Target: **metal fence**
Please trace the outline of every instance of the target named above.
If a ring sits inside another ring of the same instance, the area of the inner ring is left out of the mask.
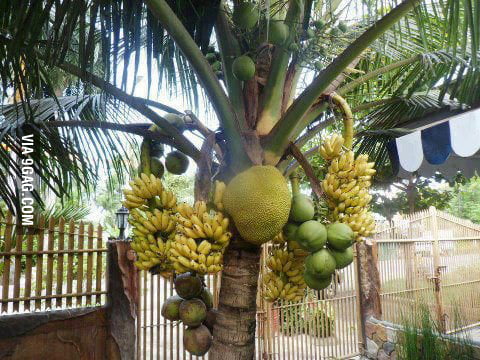
[[[4,217],[0,218],[0,275],[1,313],[15,313],[19,312],[78,307],[104,304],[106,296],[106,286],[104,278],[105,266],[105,251],[101,225],[95,228],[92,224],[68,222],[61,218],[57,220],[40,216],[35,226],[24,227],[16,223],[16,219],[8,211]]]
[[[427,307],[434,316],[440,329],[444,332],[452,332],[462,328],[476,326],[480,321],[480,268],[477,263],[480,258],[480,226],[432,208],[408,216],[400,217],[391,222],[378,226],[376,237],[378,265],[381,283],[381,299],[384,319],[395,323],[401,323],[416,314],[420,306]]]
[[[269,304],[262,300],[261,286],[259,288],[257,303],[256,356],[257,360],[272,359],[283,359],[293,360],[347,358],[359,353],[359,320],[357,310],[357,281],[356,266],[353,264],[335,274],[331,287],[320,292],[310,291],[302,303],[281,303]],[[198,359],[184,350],[182,339],[184,327],[181,323],[168,321],[161,317],[160,311],[162,303],[174,293],[172,282],[157,275],[153,276],[142,270],[139,274],[139,293],[140,303],[138,308],[137,335],[138,342],[137,357],[142,360],[167,359],[173,360],[188,359]],[[207,284],[214,296],[214,306],[218,304],[220,284],[220,273],[206,278]],[[266,256],[266,251],[264,248],[260,269],[265,269],[264,261]],[[208,352],[204,358],[208,360]]]

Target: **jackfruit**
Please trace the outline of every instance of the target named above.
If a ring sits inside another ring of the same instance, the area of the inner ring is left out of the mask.
[[[291,202],[289,190],[285,179],[279,170],[272,166],[254,166],[235,176],[227,186],[224,194],[223,201],[226,210],[233,219],[237,229],[244,240],[256,245],[260,245],[274,238],[282,229],[287,222],[290,210]]]

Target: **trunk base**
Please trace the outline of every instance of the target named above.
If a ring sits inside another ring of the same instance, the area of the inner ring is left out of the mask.
[[[213,344],[208,355],[211,360],[249,360],[254,358],[255,354],[256,301],[261,249],[244,250],[229,248],[224,256],[224,268],[222,274],[217,321],[214,327],[213,336]]]

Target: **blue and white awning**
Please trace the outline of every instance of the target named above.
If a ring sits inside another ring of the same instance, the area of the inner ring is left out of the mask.
[[[480,109],[475,109],[440,121],[398,138],[389,143],[388,147],[394,170],[398,176],[406,178],[411,173],[416,171],[420,176],[431,176],[437,171],[448,177],[453,177],[459,170],[466,176],[472,176],[476,172],[480,173]]]

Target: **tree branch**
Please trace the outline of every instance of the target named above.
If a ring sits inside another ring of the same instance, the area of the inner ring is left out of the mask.
[[[290,142],[289,149],[292,155],[302,167],[311,185],[311,187],[314,192],[319,198],[323,196],[323,191],[320,183],[315,175],[313,168],[305,157],[300,150],[295,144],[291,143]]]
[[[291,138],[297,129],[302,130],[306,125],[303,120],[304,116],[322,93],[352,61],[356,58],[374,41],[411,10],[421,0],[406,0],[399,5],[378,21],[352,43],[324,70],[317,77],[294,102],[287,112],[275,126],[264,141],[266,152],[266,158],[267,162],[275,164],[282,155],[291,140]]]
[[[198,150],[177,128],[172,125],[165,119],[148,107],[148,103],[152,101],[146,101],[145,99],[133,96],[118,88],[103,79],[72,64],[66,63],[56,65],[67,72],[78,77],[84,81],[92,84],[98,87],[115,98],[123,102],[143,115],[171,136],[171,140],[174,147],[185,153],[185,154],[195,159],[198,155]],[[160,103],[156,103],[157,107],[158,107]]]
[[[54,120],[56,121],[48,121],[42,124],[48,127],[71,127],[92,128],[117,131],[139,136],[153,140],[159,140],[163,143],[175,147],[175,143],[171,137],[163,135],[158,132],[153,132],[149,130],[150,124],[147,123],[143,124],[122,124],[100,121],[84,121],[78,120],[60,121]],[[200,151],[197,150],[196,154],[188,155],[197,162],[200,158]]]

